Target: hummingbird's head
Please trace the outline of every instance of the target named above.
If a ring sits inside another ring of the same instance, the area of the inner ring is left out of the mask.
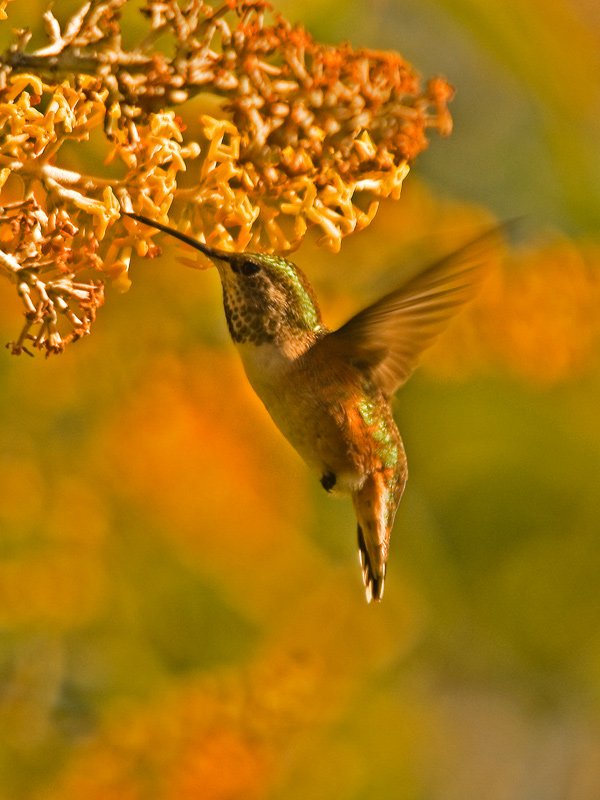
[[[260,345],[268,342],[280,345],[295,339],[300,340],[305,338],[306,334],[317,333],[323,326],[316,296],[309,282],[300,269],[291,262],[281,257],[257,253],[233,253],[213,248],[174,229],[136,213],[123,211],[125,215],[169,234],[202,252],[216,265],[222,282],[224,306],[229,329],[234,342]]]
[[[216,265],[222,281],[224,307],[231,336],[236,343],[262,344],[269,343],[282,344],[291,338],[300,338],[310,332],[316,332],[323,326],[315,293],[301,270],[291,262],[281,257],[256,253],[229,253],[222,251],[215,251],[207,254]]]

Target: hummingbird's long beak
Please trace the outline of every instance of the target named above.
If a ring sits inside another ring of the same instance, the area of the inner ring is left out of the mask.
[[[231,262],[231,255],[225,251],[215,249],[177,230],[139,214],[132,212],[122,211],[121,213],[135,220],[168,234],[193,247],[212,259],[216,258],[227,262]]]

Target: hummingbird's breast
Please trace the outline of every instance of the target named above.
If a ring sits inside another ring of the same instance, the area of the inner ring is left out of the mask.
[[[268,344],[257,347],[249,344],[238,345],[248,379],[276,425],[309,466],[323,476],[330,476],[331,488],[343,493],[349,493],[361,486],[367,475],[380,470],[405,471],[404,449],[387,400],[356,370],[346,364],[320,363],[318,348],[308,349],[301,356],[291,357],[278,347]]]

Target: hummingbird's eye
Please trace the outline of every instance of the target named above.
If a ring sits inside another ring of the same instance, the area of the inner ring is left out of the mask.
[[[245,276],[251,276],[255,274],[259,271],[260,267],[257,263],[247,260],[242,263],[239,268],[240,273]]]

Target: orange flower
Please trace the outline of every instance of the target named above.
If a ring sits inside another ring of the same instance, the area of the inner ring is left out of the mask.
[[[294,250],[312,226],[321,230],[321,242],[338,251],[343,237],[370,224],[378,207],[374,201],[365,214],[358,199],[361,194],[397,197],[412,160],[427,146],[426,130],[433,126],[446,136],[452,127],[446,106],[454,90],[439,77],[424,92],[412,67],[397,54],[329,46],[315,41],[300,25],[292,26],[279,15],[273,22],[267,0],[239,0],[215,8],[199,0],[181,7],[177,0],[151,0],[142,12],[148,19],[148,34],[132,51],[124,50],[117,13],[119,2],[82,6],[67,22],[63,30],[49,9],[44,16],[49,45],[31,53],[25,52],[29,36],[21,34],[5,59],[0,88],[0,187],[12,173],[21,177],[19,214],[22,221],[13,252],[18,264],[4,270],[18,284],[17,271],[35,267],[37,300],[11,352],[29,352],[25,344],[60,353],[68,341],[89,332],[89,317],[66,333],[54,324],[62,310],[44,297],[44,286],[55,278],[57,269],[72,276],[89,266],[116,277],[120,290],[128,288],[128,251],[155,255],[150,231],[119,221],[118,243],[102,241],[123,207],[165,220],[173,202],[184,204],[194,232],[216,247],[274,252]],[[45,260],[44,241],[51,231],[40,230],[40,209],[58,209],[72,227],[52,261]],[[197,94],[221,98],[220,108],[184,124],[170,107],[182,108]],[[81,161],[93,164],[92,175],[57,167],[57,157],[66,142],[79,142]],[[107,162],[124,166],[119,177],[108,177],[98,168],[98,144],[86,145],[92,135],[105,137],[100,147]],[[182,189],[178,181],[195,160],[198,174]],[[87,282],[91,297],[101,297],[91,281]],[[174,56],[163,55],[169,37]],[[154,49],[160,32],[161,51]]]

